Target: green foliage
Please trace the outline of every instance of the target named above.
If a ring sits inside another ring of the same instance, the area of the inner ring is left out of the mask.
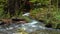
[[[0,18],[4,18],[5,16],[4,17],[5,13],[4,15],[4,9],[3,9],[5,4],[7,4],[7,0],[0,0]]]
[[[57,0],[30,0],[30,2],[32,2],[33,4],[36,4],[36,5],[40,3],[40,5],[39,5],[40,7],[38,7],[36,6],[37,8],[34,8],[33,10],[31,10],[30,15],[31,17],[37,19],[37,20],[43,20],[45,22],[46,25],[47,23],[52,23],[53,25],[52,26],[53,26],[53,28],[60,28],[60,26],[58,24],[60,24],[60,8],[59,9],[57,9],[58,5],[57,5]],[[7,5],[8,3],[7,2],[8,0],[0,0],[0,18],[10,18],[10,15],[8,11],[8,14],[4,14],[3,10],[4,11],[3,7],[4,8],[4,5]],[[23,10],[23,6],[25,5],[22,3],[20,7],[20,10],[18,8],[15,13],[17,14],[14,16],[13,17],[23,18],[26,19],[26,21],[30,21],[30,19],[28,17],[25,16],[25,17],[22,16],[22,12],[24,12],[22,11]],[[18,15],[19,12],[18,11],[21,11],[20,14]],[[51,2],[51,1],[53,1]],[[57,10],[59,10],[57,11]],[[34,6],[33,7],[34,7]]]
[[[46,0],[42,1],[44,0],[39,0],[39,1],[41,4],[42,6],[43,4],[49,7],[44,7],[44,6],[40,8],[36,9],[34,9],[30,12],[30,16],[33,18],[37,19],[38,20],[42,20],[46,23],[45,24],[49,23],[53,24],[52,27],[53,28],[57,28],[57,26],[59,26],[58,28],[60,28],[60,26],[58,24],[60,24],[60,11],[58,11],[57,5],[57,1],[54,1],[52,5],[48,5],[51,4],[50,0]],[[55,3],[55,4],[54,5],[54,3]]]

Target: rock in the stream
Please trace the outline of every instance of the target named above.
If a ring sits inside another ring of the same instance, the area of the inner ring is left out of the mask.
[[[13,24],[17,23],[18,24],[23,24],[28,22],[24,19],[20,18],[14,18],[12,19],[3,19],[0,21],[0,25],[9,25],[13,23]]]
[[[28,22],[24,19],[20,18],[21,19],[17,18],[15,18],[11,20],[14,21],[12,22],[23,24],[23,23],[27,23]]]
[[[21,21],[25,19],[21,19],[15,18],[16,19],[12,19],[12,21]]]
[[[8,25],[12,23],[11,19],[3,19],[0,21],[0,25]]]
[[[49,23],[45,25],[45,27],[50,28],[52,28],[52,24],[50,23]]]
[[[0,20],[0,25],[4,25],[5,23],[1,21]]]

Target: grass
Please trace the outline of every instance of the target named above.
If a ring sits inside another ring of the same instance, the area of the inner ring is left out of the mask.
[[[48,11],[49,10],[49,8],[47,8],[46,7],[44,8],[43,6],[42,8],[35,9],[30,12],[30,15],[33,18],[37,19],[37,20],[43,20],[45,22],[45,24],[50,23],[52,24],[52,28],[57,28],[58,24],[60,24],[60,12],[59,12],[60,10],[59,11],[57,11],[57,7],[55,7],[53,6],[53,8],[50,8],[50,11]],[[58,28],[60,28],[59,26]],[[60,26],[60,25],[59,25]]]

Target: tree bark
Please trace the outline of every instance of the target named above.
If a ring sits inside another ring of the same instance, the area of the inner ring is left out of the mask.
[[[8,12],[9,12],[11,17],[15,15],[15,0],[8,0]]]

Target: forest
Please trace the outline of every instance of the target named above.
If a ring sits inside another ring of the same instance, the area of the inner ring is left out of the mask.
[[[0,21],[2,21],[2,23],[0,23],[0,25],[7,24],[8,24],[8,25],[12,23],[12,22],[20,24],[19,23],[21,24],[22,23],[28,23],[32,20],[30,19],[34,19],[46,25],[43,25],[48,28],[60,29],[60,0],[0,0]],[[26,13],[29,13],[29,17],[25,16],[21,16]],[[29,18],[30,17],[32,18]],[[20,21],[21,21],[21,22],[20,23]]]

